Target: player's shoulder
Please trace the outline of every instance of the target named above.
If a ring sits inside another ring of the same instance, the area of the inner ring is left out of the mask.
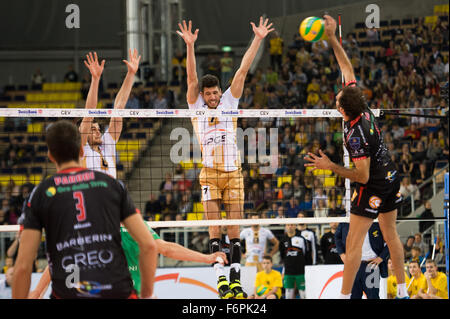
[[[193,103],[188,103],[189,108],[194,108],[196,109],[201,108],[205,108],[207,107],[201,94],[199,92],[196,99]]]

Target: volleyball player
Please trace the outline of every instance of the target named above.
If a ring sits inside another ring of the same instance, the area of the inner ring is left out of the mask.
[[[398,282],[397,298],[408,298],[403,267],[403,247],[398,235],[396,228],[397,209],[401,204],[402,198],[399,192],[400,184],[398,173],[383,140],[381,132],[372,113],[367,106],[363,93],[357,86],[352,65],[345,52],[335,36],[336,22],[332,17],[325,15],[325,31],[345,79],[345,87],[336,95],[336,105],[344,120],[344,143],[354,164],[355,168],[348,168],[335,164],[319,149],[319,155],[309,153],[305,159],[312,163],[304,165],[320,169],[330,169],[335,173],[356,183],[351,203],[350,226],[346,244],[346,256],[344,266],[343,281],[340,298],[350,298],[354,280],[360,265],[363,241],[374,219],[378,217],[379,224],[385,240],[388,246],[393,266],[393,270]]]
[[[123,223],[140,247],[139,261],[142,285],[141,296],[147,298],[151,296],[153,291],[157,252],[155,242],[122,184],[106,174],[84,168],[80,164],[80,157],[83,153],[80,133],[77,127],[68,121],[59,121],[52,124],[47,131],[46,140],[49,151],[49,159],[56,165],[57,173],[41,182],[33,191],[28,201],[13,282],[12,298],[27,298],[30,286],[32,267],[41,238],[41,230],[45,230],[50,273],[52,281],[52,298],[137,298],[121,244],[120,223]]]
[[[82,138],[82,144],[84,149],[83,166],[90,169],[105,172],[116,179],[116,144],[119,140],[123,125],[123,121],[121,117],[111,117],[108,128],[102,135],[100,124],[94,121],[93,117],[84,117],[80,125],[80,130]],[[114,109],[124,109],[127,103],[134,81],[135,75],[138,69],[141,56],[139,56],[136,49],[132,52],[130,48],[129,53],[129,61],[123,60],[126,65],[128,70],[126,76],[120,89],[116,96],[114,103]],[[104,68],[105,60],[99,63],[96,51],[94,54],[90,53],[86,56],[87,60],[83,61],[91,74],[91,82],[85,106],[86,109],[96,109],[98,100],[98,89],[100,78]]]
[[[184,247],[176,243],[166,241],[160,238],[158,234],[154,230],[147,226],[156,243],[156,248],[159,253],[167,257],[179,260],[206,263],[212,264],[216,261],[218,257],[222,258],[227,263],[227,258],[225,252],[216,252],[212,254],[204,254]],[[122,245],[128,264],[128,269],[131,275],[133,282],[133,286],[139,297],[141,290],[141,279],[139,263],[139,246],[130,234],[126,228],[121,226],[121,233]],[[34,290],[28,296],[29,299],[42,299],[51,281],[48,266],[43,273],[39,282]]]
[[[236,140],[237,118],[224,116],[209,118],[192,118],[193,127],[202,151],[202,162],[203,166],[199,177],[202,193],[202,198],[206,219],[211,220],[221,219],[221,204],[224,203],[227,219],[238,219],[243,217],[244,192],[243,179],[241,171],[241,162]],[[180,30],[176,32],[182,37],[186,44],[187,50],[186,68],[187,72],[187,101],[190,109],[195,110],[217,109],[222,110],[237,110],[247,74],[263,39],[273,30],[268,20],[261,17],[258,27],[252,21],[251,24],[254,34],[254,39],[244,55],[241,64],[234,77],[229,88],[223,94],[220,86],[219,79],[213,75],[205,74],[199,82],[197,77],[194,45],[198,35],[198,29],[192,32],[192,21],[179,23]],[[227,226],[230,242],[230,273],[229,282],[226,279],[222,263],[215,263],[215,268],[218,279],[218,288],[219,296],[223,299],[235,298],[240,299],[248,297],[240,283],[240,267],[241,251],[239,226]],[[221,251],[221,232],[219,226],[209,226],[210,252]]]

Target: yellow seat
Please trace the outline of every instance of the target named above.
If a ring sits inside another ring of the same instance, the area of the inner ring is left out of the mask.
[[[122,152],[119,154],[119,158],[120,162],[132,162],[134,159],[134,153],[130,152]]]
[[[14,181],[15,185],[22,186],[27,181],[27,177],[24,175],[11,175],[11,179]]]
[[[193,207],[193,213],[202,213],[204,212],[204,208],[202,203],[200,202],[194,202]]]
[[[437,21],[438,17],[436,16],[426,16],[424,22],[424,24],[435,24]]]
[[[30,175],[29,181],[34,184],[36,185],[40,183],[42,179],[42,175]]]
[[[186,218],[186,220],[203,220],[203,213],[195,213],[191,212],[193,213],[187,213]]]
[[[0,175],[0,183],[2,186],[6,186],[8,185],[11,178],[9,175]]]
[[[317,169],[313,171],[313,175],[316,176],[329,176],[333,173],[332,172],[331,170]]]
[[[330,187],[334,187],[336,183],[336,177],[326,177],[325,176],[323,185],[325,188]]]
[[[226,212],[224,211],[221,212],[221,217],[224,218],[228,217],[226,216]]]
[[[184,170],[188,170],[194,168],[194,162],[191,160],[187,162],[181,161],[180,163]]]
[[[281,187],[284,183],[288,183],[291,184],[292,182],[292,175],[288,175],[286,176],[282,176],[278,177],[277,182],[277,187]]]
[[[32,124],[28,124],[27,129],[27,133],[40,133],[44,130],[43,129],[44,124],[42,123],[30,123]]]

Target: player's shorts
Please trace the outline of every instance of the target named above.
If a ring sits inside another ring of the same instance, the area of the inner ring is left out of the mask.
[[[232,204],[244,204],[244,184],[241,169],[233,171],[227,172],[220,171],[212,168],[203,167],[200,173],[199,180],[202,191],[202,201],[217,200],[221,199],[223,203]]]
[[[400,187],[400,180],[396,179],[392,184],[388,184],[372,186],[363,186],[359,184],[354,190],[351,199],[351,213],[357,215],[375,219],[379,213],[387,213],[399,208],[403,201],[403,197],[399,191]]]
[[[283,287],[286,289],[293,289],[296,287],[300,290],[305,290],[305,278],[304,274],[298,275],[286,275],[285,273],[283,280]]]

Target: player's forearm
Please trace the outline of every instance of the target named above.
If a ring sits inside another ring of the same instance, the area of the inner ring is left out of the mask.
[[[25,266],[16,264],[14,268],[13,282],[12,287],[12,299],[25,299],[28,297],[31,281],[32,266]]]
[[[169,242],[165,242],[165,246],[160,249],[160,253],[167,257],[178,260],[207,263],[210,261],[207,255],[186,248],[178,244]]]
[[[92,77],[90,86],[89,91],[87,96],[85,108],[88,109],[93,109],[97,108],[98,100],[98,94],[99,82],[100,82],[99,78]]]
[[[330,166],[330,169],[336,174],[341,176],[342,177],[347,178],[354,182],[357,182],[362,184],[366,184],[369,178],[370,177],[366,176],[356,169],[350,169],[334,163]]]
[[[196,69],[196,64],[195,53],[194,44],[189,44],[186,46],[187,50],[186,66],[187,80],[188,84],[191,83],[197,83],[198,81]]]
[[[134,79],[135,73],[129,72],[127,72],[127,74],[117,95],[114,104],[114,109],[124,109],[127,103],[134,83]]]
[[[139,247],[140,251],[139,258],[139,266],[141,278],[141,298],[148,298],[152,296],[153,292],[155,276],[156,272],[157,256],[158,252],[157,251],[156,244],[151,244]]]
[[[6,254],[8,258],[9,257],[13,257],[17,250],[19,241],[18,239],[15,239],[13,243],[12,243],[8,249]]]
[[[244,55],[242,59],[239,71],[246,73],[248,72],[252,64],[260,46],[262,41],[262,39],[255,37],[252,42],[250,46]]]
[[[353,69],[353,67],[350,61],[347,56],[345,51],[337,39],[334,35],[330,38],[329,37],[329,42],[335,54],[335,56],[340,67],[341,71],[344,75],[345,81],[350,81],[354,80]]]
[[[42,299],[51,281],[51,277],[49,271],[49,266],[47,266],[42,274],[41,278],[38,283],[35,289],[28,295],[28,299]]]

